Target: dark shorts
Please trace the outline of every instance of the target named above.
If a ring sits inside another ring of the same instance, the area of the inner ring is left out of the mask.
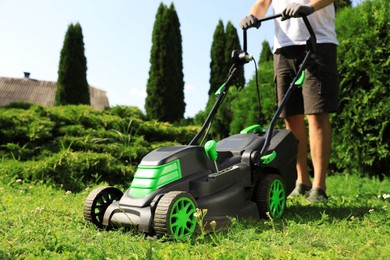
[[[338,108],[338,95],[339,91],[337,65],[337,46],[333,44],[317,44],[316,53],[311,55],[306,71],[306,78],[302,88],[295,88],[286,104],[286,106],[281,115],[283,117],[304,114],[316,114],[326,112],[336,112]],[[289,87],[299,68],[305,56],[305,46],[289,46],[277,50],[274,55],[274,66],[276,93],[277,99],[279,103]]]

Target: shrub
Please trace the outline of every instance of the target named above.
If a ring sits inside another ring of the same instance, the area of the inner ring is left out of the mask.
[[[58,185],[62,184],[64,188],[75,191],[82,189],[86,184],[101,180],[112,184],[116,183],[128,185],[132,178],[132,171],[145,155],[152,150],[163,145],[176,145],[188,143],[199,127],[187,126],[181,126],[175,127],[171,124],[154,121],[144,121],[140,109],[119,107],[112,110],[102,111],[93,110],[90,106],[80,105],[71,105],[48,108],[33,105],[22,109],[18,108],[0,108],[0,167],[0,174],[8,175],[14,178],[25,178],[31,180],[43,180]]]
[[[120,106],[116,106],[110,109],[109,110],[109,111],[111,115],[115,115],[121,118],[138,118],[142,120],[146,120],[146,117],[141,110],[137,107]]]
[[[246,127],[255,124],[259,124],[263,127],[266,128],[270,122],[276,110],[277,106],[275,96],[273,74],[273,60],[260,62],[258,72],[258,80],[260,100],[260,108],[259,105],[259,100],[257,95],[256,82],[256,75],[250,80],[245,89],[239,92],[237,99],[233,103],[233,120],[230,126],[231,130],[230,131],[231,134],[238,133]],[[281,119],[277,126],[283,127]]]
[[[10,143],[14,142],[24,144],[32,141],[37,142],[41,142],[46,140],[52,136],[52,131],[55,124],[47,118],[41,116],[41,111],[33,109],[23,110],[25,109],[7,109],[1,108],[0,111],[1,115],[0,120],[0,144]]]
[[[0,170],[0,175],[4,176],[8,176],[8,179],[14,179],[18,178],[33,181],[42,180],[49,184],[54,184],[62,187],[63,189],[77,192],[83,190],[87,185],[94,184],[99,181],[107,182],[111,185],[116,184],[128,185],[132,180],[135,168],[130,165],[125,165],[118,162],[114,157],[107,153],[103,154],[90,152],[73,152],[69,150],[65,150],[39,161],[31,161],[23,162],[12,160],[2,163]]]
[[[338,49],[340,80],[340,112],[333,118],[334,128],[334,152],[332,164],[339,170],[361,174],[366,173],[373,175],[390,175],[390,153],[389,149],[390,137],[390,83],[389,79],[390,71],[390,45],[389,41],[390,23],[390,17],[387,12],[390,8],[390,2],[386,0],[363,1],[355,9],[346,8],[338,13],[336,26],[340,44]]]

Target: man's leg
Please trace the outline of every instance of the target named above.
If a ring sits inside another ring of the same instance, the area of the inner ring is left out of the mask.
[[[285,118],[286,128],[294,133],[295,137],[299,140],[298,146],[297,161],[296,167],[297,171],[297,184],[305,184],[308,188],[312,186],[309,174],[308,175],[307,163],[308,143],[304,119],[304,115],[295,115]]]
[[[311,157],[312,161],[314,170],[313,188],[319,188],[325,191],[326,189],[326,176],[330,157],[331,147],[331,127],[328,113],[323,113],[319,114],[307,115],[309,127],[309,134]]]

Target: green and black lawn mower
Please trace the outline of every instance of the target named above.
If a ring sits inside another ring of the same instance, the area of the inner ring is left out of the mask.
[[[297,141],[291,131],[274,129],[274,125],[293,90],[303,83],[305,67],[310,56],[315,50],[316,39],[307,17],[302,17],[310,34],[307,44],[306,56],[300,68],[273,117],[268,128],[264,130],[258,125],[248,127],[239,133],[218,141],[210,140],[203,146],[196,144],[202,136],[206,136],[210,125],[232,82],[235,72],[252,59],[247,52],[247,31],[243,30],[244,50],[233,51],[232,56],[233,63],[226,81],[219,90],[219,95],[212,109],[200,130],[188,145],[163,147],[152,151],[143,158],[138,167],[130,187],[125,193],[112,186],[100,187],[92,191],[84,202],[84,218],[100,228],[123,227],[134,227],[140,231],[150,235],[169,236],[179,239],[185,239],[195,232],[197,223],[196,214],[197,209],[208,209],[202,221],[207,225],[214,220],[218,228],[228,225],[232,218],[257,220],[262,217],[281,218],[286,208],[286,198],[295,186],[296,173]],[[268,20],[279,18],[280,14],[259,19],[259,23]]]

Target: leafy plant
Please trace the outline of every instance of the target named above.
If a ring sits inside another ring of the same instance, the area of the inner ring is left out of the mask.
[[[347,8],[340,11],[337,17],[337,31],[340,43],[338,53],[339,57],[340,89],[340,112],[333,118],[334,130],[334,152],[332,162],[335,171],[341,171],[359,174],[366,174],[382,176],[389,176],[390,172],[390,84],[389,80],[390,70],[390,47],[389,43],[390,19],[388,13],[390,2],[385,0],[369,0],[363,2],[354,9]]]
[[[275,112],[277,107],[274,89],[273,60],[269,61],[263,61],[259,63],[258,74],[259,98],[257,94],[256,75],[249,81],[245,89],[241,90],[238,94],[237,99],[232,103],[233,119],[230,125],[230,133],[233,134],[238,133],[244,128],[254,124],[259,124],[263,127],[266,128]],[[281,119],[278,125],[280,127],[284,127]]]
[[[116,135],[118,139],[125,147],[129,147],[133,144],[134,138],[137,133],[138,130],[133,128],[132,122],[133,124],[133,120],[129,120],[129,121],[126,126],[122,120],[122,123],[118,123],[121,125],[121,130],[112,129],[113,132],[117,134]]]

